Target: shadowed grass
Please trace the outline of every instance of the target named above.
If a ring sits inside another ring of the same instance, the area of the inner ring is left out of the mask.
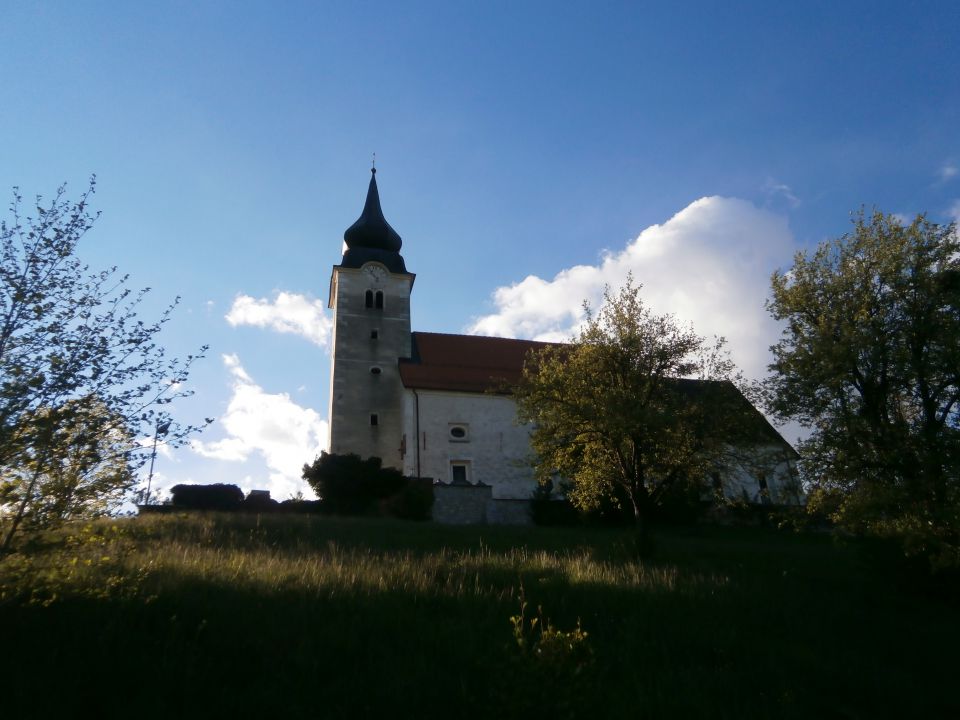
[[[465,717],[881,717],[901,715],[956,716],[960,709],[954,685],[954,656],[960,635],[954,607],[895,590],[888,577],[862,563],[856,546],[838,546],[825,537],[803,537],[753,529],[663,529],[655,562],[635,562],[628,533],[606,529],[458,528],[372,520],[208,515],[146,517],[70,528],[0,562],[0,620],[6,705],[23,717],[132,714],[153,717],[264,713],[289,717],[435,717],[452,713]],[[522,657],[510,629],[521,586],[532,609],[539,605],[557,628],[570,631],[581,620],[593,661],[585,667],[538,667],[535,656]]]

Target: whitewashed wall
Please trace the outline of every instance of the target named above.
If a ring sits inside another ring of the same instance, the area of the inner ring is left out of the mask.
[[[450,467],[453,462],[469,463],[468,482],[481,482],[492,487],[492,499],[527,500],[536,487],[529,444],[529,427],[516,424],[516,404],[507,396],[422,390],[415,392],[406,390],[404,401],[405,452],[403,472],[449,483],[452,479]],[[789,505],[803,503],[803,496],[798,492],[795,460],[783,446],[771,445],[729,452],[726,466],[719,472],[725,496],[733,500],[743,500],[755,504],[764,501],[758,477],[763,476],[767,483],[767,496],[772,503]],[[466,441],[457,441],[450,437],[450,428],[456,425],[466,426],[470,432]],[[419,436],[416,427],[416,408],[419,395]],[[417,467],[417,448],[412,438],[419,438],[419,474]]]
[[[516,424],[516,405],[510,397],[496,395],[419,390],[415,393],[409,390],[405,393],[404,420],[406,440],[404,471],[411,476],[417,474],[417,446],[419,450],[419,475],[447,483],[451,481],[451,462],[468,463],[468,482],[480,482],[491,486],[493,499],[529,499],[536,486],[530,455],[528,427]],[[466,426],[469,436],[463,441],[454,440],[449,433],[453,425]],[[416,426],[417,396],[419,396],[419,435]],[[417,437],[417,445],[412,442]]]

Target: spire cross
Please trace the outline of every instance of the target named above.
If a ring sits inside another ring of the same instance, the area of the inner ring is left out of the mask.
[[[375,164],[376,158],[376,154],[375,151],[372,155],[372,171],[376,171]]]

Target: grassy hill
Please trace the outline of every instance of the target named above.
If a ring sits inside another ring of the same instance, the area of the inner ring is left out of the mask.
[[[145,717],[255,716],[304,717],[628,717],[795,718],[960,717],[955,661],[960,638],[956,607],[904,587],[855,544],[759,529],[660,529],[656,559],[640,564],[630,559],[630,536],[622,530],[477,527],[453,528],[378,520],[343,520],[315,517],[176,515],[119,520],[72,527],[0,562],[1,707],[6,717],[130,716]],[[510,620],[521,612],[520,593],[527,602],[521,631]],[[579,621],[586,638],[572,635]],[[539,634],[548,619],[553,632]]]

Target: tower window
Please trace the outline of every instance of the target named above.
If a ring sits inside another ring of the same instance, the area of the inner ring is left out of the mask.
[[[370,373],[375,376],[380,375],[382,371],[381,367],[377,366],[374,366],[370,368]]]
[[[376,340],[379,336],[379,331],[376,329],[374,329],[370,331],[370,339]]]
[[[373,413],[371,414],[370,415],[370,426],[378,426],[379,424],[379,417],[377,413]]]
[[[449,429],[449,433],[451,441],[460,442],[465,442],[469,440],[468,426],[460,424],[455,425],[451,425]]]
[[[365,308],[372,308],[374,303],[374,296],[372,290],[367,290],[365,294]]]
[[[383,309],[384,305],[384,297],[382,291],[378,290],[375,294],[375,309]]]

